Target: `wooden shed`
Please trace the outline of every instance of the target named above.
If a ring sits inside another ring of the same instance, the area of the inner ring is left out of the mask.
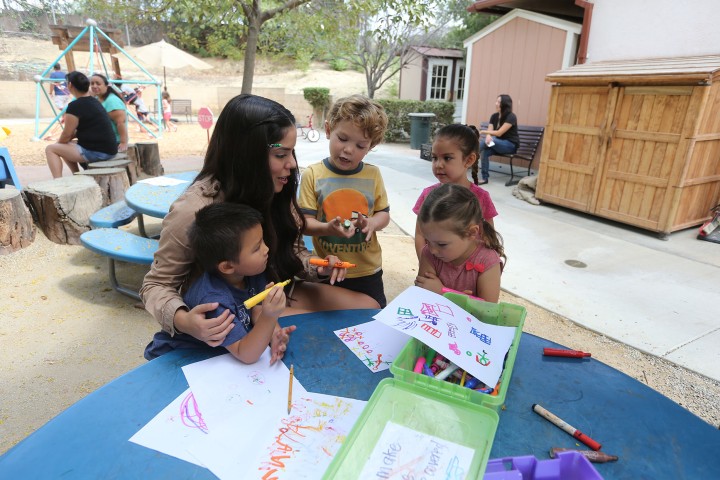
[[[698,225],[709,218],[711,208],[720,202],[720,55],[708,56],[647,59],[617,62],[600,62],[578,65],[547,75],[546,80],[553,83],[536,195],[541,200],[660,233],[665,236],[671,232]]]

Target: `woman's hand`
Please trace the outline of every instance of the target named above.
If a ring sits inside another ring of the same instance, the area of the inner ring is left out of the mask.
[[[294,325],[282,328],[278,325],[276,325],[270,344],[271,348],[271,357],[270,364],[272,365],[277,361],[282,359],[286,350],[290,338],[290,334],[295,331],[297,327]]]
[[[127,151],[128,147],[128,144],[126,143],[120,143],[118,146],[118,151],[119,153],[123,153]]]
[[[335,263],[341,262],[337,256],[329,255],[325,258],[329,263],[327,267],[322,266],[318,267],[318,274],[325,276],[330,276],[329,280],[331,285],[333,285],[337,282],[342,282],[346,278],[347,268],[334,268]]]
[[[201,304],[189,311],[181,309],[176,312],[174,318],[174,322],[176,330],[190,335],[199,340],[203,341],[212,347],[221,345],[230,331],[234,326],[233,321],[235,317],[229,310],[225,310],[220,316],[210,319],[205,319],[205,313],[210,312],[218,308],[219,304],[216,302],[213,303]]]
[[[494,142],[493,141],[492,136],[489,134],[487,134],[485,140],[486,145],[489,145]]]

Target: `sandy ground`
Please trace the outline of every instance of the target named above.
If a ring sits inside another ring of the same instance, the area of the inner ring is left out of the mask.
[[[5,400],[0,406],[0,454],[84,396],[129,370],[144,363],[141,352],[157,328],[155,321],[132,300],[113,291],[109,284],[106,260],[79,246],[58,245],[48,241],[39,230],[35,240],[28,248],[0,257],[0,363],[0,397]],[[572,348],[592,352],[594,358],[620,370],[660,392],[715,426],[720,425],[720,384],[663,360],[645,354],[583,328],[564,318],[504,292],[500,300],[521,305],[528,311],[524,330]],[[412,239],[392,224],[379,238],[383,248],[386,291],[389,300],[413,283],[417,268],[409,268],[407,259],[414,257]],[[163,162],[172,162],[173,156],[202,155],[206,143],[205,132],[194,126],[180,124],[178,133],[167,134],[159,142]],[[0,142],[9,148],[16,166],[45,165],[44,150],[46,141],[30,142],[34,125],[12,126],[12,135]],[[140,286],[146,267],[122,264],[117,270],[120,282]],[[6,36],[0,39],[0,62],[12,51],[38,52],[37,41],[8,49]],[[327,70],[319,69],[307,74],[288,72],[273,76],[275,83],[316,75],[327,75]],[[131,140],[146,140],[131,126]],[[35,61],[33,55],[22,57],[24,62]],[[156,223],[147,227],[151,232],[160,226]],[[51,57],[56,48],[48,43]],[[231,69],[238,65],[226,64],[224,68]]]

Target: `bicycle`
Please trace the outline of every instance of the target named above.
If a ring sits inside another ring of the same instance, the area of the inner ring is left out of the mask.
[[[298,136],[302,135],[302,137],[312,142],[316,142],[320,139],[320,134],[317,130],[313,128],[313,121],[312,123],[313,113],[307,117],[308,119],[308,125],[301,125],[300,123],[296,123],[296,127],[299,131]]]

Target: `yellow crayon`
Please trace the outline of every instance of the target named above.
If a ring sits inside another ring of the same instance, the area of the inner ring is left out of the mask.
[[[277,286],[281,287],[281,288],[289,284],[292,280],[288,280],[278,283],[258,294],[250,298],[244,302],[244,306],[248,310],[252,308],[263,301],[267,296],[271,290]]]
[[[318,266],[329,266],[329,261],[325,259],[311,258],[309,261],[310,264]],[[356,267],[356,265],[348,262],[341,261],[334,264],[334,268],[351,268]]]

